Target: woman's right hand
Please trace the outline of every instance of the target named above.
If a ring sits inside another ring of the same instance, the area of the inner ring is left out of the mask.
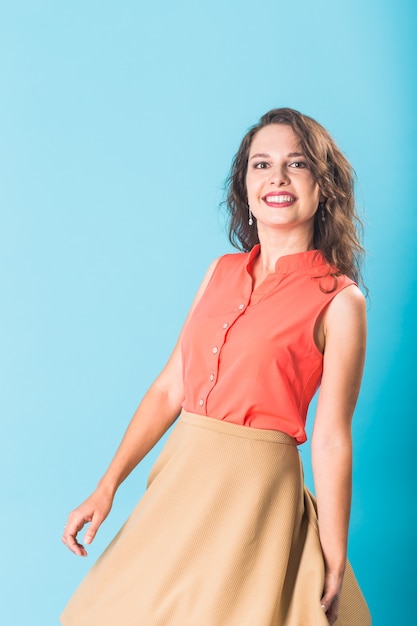
[[[78,534],[86,524],[90,523],[85,535],[84,540],[84,544],[90,544],[93,540],[100,526],[110,512],[113,502],[114,494],[104,492],[98,488],[78,507],[69,514],[62,538],[63,543],[75,554],[81,556],[87,556],[87,552],[85,548],[77,539]]]

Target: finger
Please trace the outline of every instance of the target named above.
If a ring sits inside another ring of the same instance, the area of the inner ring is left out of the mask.
[[[92,518],[91,523],[86,533],[84,538],[84,542],[87,544],[91,544],[95,537],[100,526],[102,522],[102,518],[98,515],[95,513]]]
[[[62,540],[67,547],[73,552],[78,555],[86,557],[87,553],[83,545],[77,541],[78,532],[82,529],[84,525],[90,521],[90,518],[87,518],[71,513],[68,519],[68,523],[65,525]]]
[[[326,610],[328,610],[333,602],[337,599],[340,592],[340,587],[336,585],[329,585],[331,584],[325,586],[321,600],[321,604],[325,606]]]
[[[76,534],[71,534],[66,525],[64,526],[64,532],[62,538],[63,543],[68,547],[71,551],[80,556],[86,556],[87,554],[84,546],[78,542],[76,538]]]
[[[337,613],[335,613],[331,608],[327,611],[326,615],[329,625],[332,626],[337,622]]]
[[[339,605],[339,600],[340,599],[336,598],[335,599],[332,603],[327,612],[327,617],[329,621],[330,624],[332,625],[337,621]]]
[[[334,624],[337,618],[338,612],[338,596],[333,594],[325,594],[322,598],[321,602],[321,606],[326,615],[330,625]]]
[[[321,607],[326,614],[329,610],[332,604],[332,602],[334,598],[329,594],[324,594],[321,600]]]
[[[83,545],[78,542],[73,538],[69,537],[70,538],[65,538],[63,537],[62,541],[73,553],[79,556],[87,556],[87,552]]]

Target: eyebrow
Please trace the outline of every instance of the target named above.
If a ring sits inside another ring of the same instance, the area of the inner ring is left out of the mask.
[[[270,155],[266,153],[258,153],[254,155],[249,159],[251,160],[255,158],[270,158]],[[306,156],[302,153],[296,152],[290,152],[292,153],[288,153],[287,157],[293,158],[294,157],[302,157]]]

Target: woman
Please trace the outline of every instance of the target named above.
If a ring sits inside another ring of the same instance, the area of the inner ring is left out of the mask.
[[[329,624],[364,626],[370,624],[370,615],[346,558],[351,488],[351,420],[361,381],[365,350],[365,299],[356,284],[359,278],[358,259],[362,250],[356,235],[352,170],[328,133],[315,121],[291,109],[275,109],[263,116],[244,138],[233,163],[229,181],[230,239],[244,252],[226,255],[212,263],[198,292],[178,342],[165,368],[144,396],[109,467],[92,495],[69,516],[62,540],[76,555],[87,555],[76,534],[89,522],[84,543],[90,544],[110,510],[118,486],[174,422],[180,418],[151,473],[147,491],[129,519],[71,599],[62,616],[63,626],[325,626]],[[296,444],[304,443],[307,407],[321,381],[321,386],[312,440],[312,455],[317,504],[304,486]]]

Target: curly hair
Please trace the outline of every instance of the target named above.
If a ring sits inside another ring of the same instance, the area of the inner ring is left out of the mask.
[[[339,274],[345,274],[356,282],[362,282],[360,266],[364,250],[360,242],[362,224],[355,210],[354,187],[354,173],[353,169],[328,132],[315,120],[289,108],[279,108],[270,111],[261,117],[259,123],[251,127],[243,139],[237,153],[234,158],[226,184],[226,204],[229,214],[228,221],[229,241],[238,249],[246,252],[259,242],[257,228],[248,224],[248,211],[246,181],[249,153],[253,138],[260,129],[271,124],[282,124],[290,126],[299,140],[301,149],[306,159],[323,198],[321,206],[325,212],[325,221],[320,218],[319,211],[315,213],[313,240],[315,248],[319,250],[327,262],[337,268]],[[253,217],[255,225],[257,219]]]

